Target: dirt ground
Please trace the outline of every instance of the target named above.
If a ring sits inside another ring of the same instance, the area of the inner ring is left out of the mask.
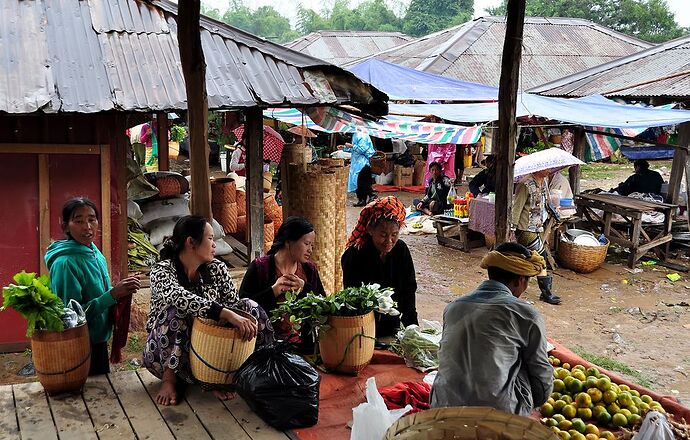
[[[539,291],[534,281],[522,298],[533,304],[545,317],[548,336],[573,349],[579,349],[612,362],[617,361],[631,368],[634,381],[646,380],[652,389],[679,398],[686,406],[690,404],[690,274],[681,272],[682,279],[674,283],[666,279],[666,274],[674,272],[659,266],[637,266],[642,272],[632,273],[621,263],[626,255],[611,251],[603,267],[591,274],[582,275],[563,269],[555,270],[554,289],[563,299],[563,305],[551,306],[538,300]],[[419,287],[417,305],[420,318],[441,321],[443,310],[449,302],[475,288],[487,275],[478,265],[487,249],[479,248],[467,253],[438,245],[434,235],[405,235],[401,238],[408,244],[414,259]],[[133,325],[135,329],[125,350],[125,362],[115,366],[114,370],[137,368],[145,337],[143,330],[149,292],[144,288],[135,298]],[[632,165],[595,165],[588,165],[583,171],[582,188],[586,189],[598,187],[608,189],[626,178],[632,171]],[[17,375],[17,371],[27,363],[28,357],[22,353],[0,355],[0,384],[36,380],[33,376],[25,377]],[[350,206],[348,210],[348,225],[351,230],[360,210]],[[394,193],[408,205],[416,195],[407,193]],[[690,259],[683,254],[671,261],[690,266]],[[670,162],[656,162],[651,168],[670,167]],[[476,170],[468,170],[467,175],[476,174]]]

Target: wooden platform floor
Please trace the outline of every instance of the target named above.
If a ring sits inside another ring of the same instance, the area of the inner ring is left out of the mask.
[[[171,440],[175,439],[196,440],[224,439],[229,440],[286,440],[294,437],[271,428],[252,412],[240,396],[223,403],[209,393],[204,393],[198,386],[188,387],[184,401],[174,407],[162,407],[153,402],[161,382],[146,370],[114,372],[107,376],[89,377],[82,394],[47,397],[39,382],[0,386],[0,439],[43,440],[76,440],[143,439]]]

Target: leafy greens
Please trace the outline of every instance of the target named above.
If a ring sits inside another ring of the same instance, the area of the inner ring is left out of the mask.
[[[36,329],[51,331],[64,331],[64,325],[62,318],[64,311],[64,302],[49,289],[49,279],[46,275],[37,277],[36,273],[27,273],[23,271],[14,275],[13,279],[16,283],[3,287],[3,305],[0,310],[11,308],[23,316],[28,321],[27,336],[31,337]]]

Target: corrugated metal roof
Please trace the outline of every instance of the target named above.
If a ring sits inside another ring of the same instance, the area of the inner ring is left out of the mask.
[[[520,85],[525,90],[555,79],[648,48],[651,44],[619,33],[587,20],[562,18],[527,17],[525,21]],[[466,81],[470,81],[498,87],[502,52],[505,33],[505,17],[481,17],[467,23],[426,36],[372,56],[376,58],[398,64]]]
[[[71,112],[90,113],[115,109],[128,111],[181,110],[186,108],[186,96],[177,41],[177,5],[163,0],[4,0],[0,4],[0,63],[3,73],[0,77],[0,111],[11,113],[52,112]],[[350,73],[320,60],[259,38],[206,17],[201,17],[202,44],[205,57],[208,101],[211,109],[271,105],[355,104],[375,113],[385,111],[386,95],[364,84]]]
[[[530,90],[544,95],[574,97],[596,94],[634,98],[657,97],[682,98],[690,98],[690,36],[685,36],[596,67],[558,79]]]
[[[331,30],[333,31],[317,31],[286,44],[290,48],[339,66],[346,64],[385,50],[395,47],[414,39],[400,32],[351,31]]]

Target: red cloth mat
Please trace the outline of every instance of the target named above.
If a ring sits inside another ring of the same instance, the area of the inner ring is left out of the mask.
[[[411,413],[418,412],[430,409],[430,399],[431,385],[425,382],[411,382],[401,382],[389,387],[378,388],[389,410],[404,408],[408,403],[412,408]]]
[[[422,185],[420,186],[406,186],[404,187],[392,185],[386,185],[374,184],[373,189],[378,192],[397,192],[402,191],[414,193],[425,193],[426,187]]]
[[[425,374],[406,366],[402,358],[390,352],[376,350],[371,364],[361,371],[358,376],[351,376],[321,373],[319,419],[314,427],[293,430],[294,435],[301,440],[349,440],[351,431],[346,425],[352,419],[352,409],[365,401],[366,380],[370,377],[375,376],[377,387],[387,387],[403,381],[421,382]]]

